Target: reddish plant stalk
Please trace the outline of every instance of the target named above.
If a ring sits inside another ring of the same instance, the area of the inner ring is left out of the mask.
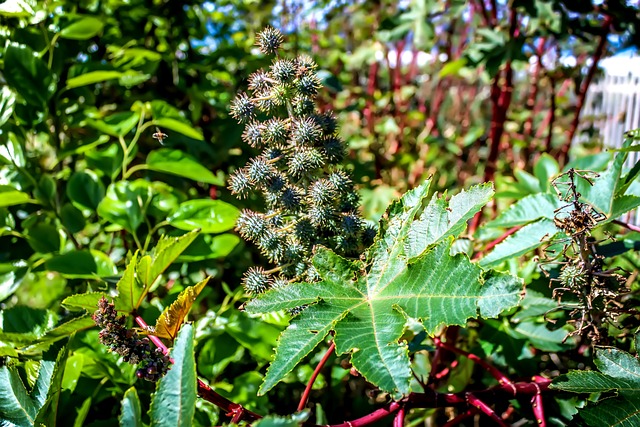
[[[545,143],[545,152],[549,152],[552,148],[553,126],[555,121],[556,99],[555,85],[555,81],[552,77],[550,80],[550,91],[551,89],[550,104],[549,116],[548,125],[548,131]]]
[[[546,427],[546,421],[544,413],[544,410],[541,392],[537,392],[532,399],[532,407],[535,418],[537,423],[539,427]],[[544,379],[544,377],[536,376],[532,379],[537,380]]]
[[[613,220],[612,222],[616,224],[624,227],[632,231],[640,232],[640,227],[637,226],[623,221],[617,220]]]
[[[526,102],[526,107],[530,110],[530,114],[524,124],[523,132],[525,136],[530,137],[532,133],[535,113],[536,100],[538,95],[540,75],[542,68],[542,63],[541,58],[544,53],[544,47],[546,40],[543,36],[538,41],[536,49],[537,62],[535,70],[531,76],[531,83],[529,96]]]
[[[467,400],[469,404],[478,409],[483,413],[489,417],[501,427],[508,427],[508,425],[497,415],[493,409],[477,397],[472,393],[467,393]]]
[[[478,251],[480,252],[475,253],[472,259],[477,260],[481,258],[484,253],[490,250],[497,245],[503,241],[509,236],[513,234],[521,228],[522,228],[522,225],[512,227],[512,228],[506,231],[499,237],[488,244],[486,246],[483,251]]]
[[[308,399],[314,383],[323,367],[324,367],[326,363],[335,350],[335,342],[332,342],[328,349],[316,367],[310,378],[304,391],[301,397],[297,410],[302,411],[305,407],[308,401]]]
[[[471,417],[477,414],[478,410],[474,407],[458,415],[452,419],[442,426],[443,427],[453,427],[459,424],[466,419]]]
[[[396,414],[396,415],[393,422],[393,427],[404,427],[405,411],[404,407],[401,407]]]
[[[451,345],[441,341],[439,338],[435,337],[434,342],[437,347],[441,347],[446,349],[451,352],[461,355],[467,358],[480,366],[488,372],[501,384],[506,385],[506,384],[513,385],[512,381],[507,377],[498,369],[474,354],[470,353]]]
[[[236,423],[242,420],[250,421],[254,421],[263,417],[245,409],[240,405],[233,402],[220,395],[198,378],[197,388],[199,396],[224,410]],[[159,337],[149,334],[148,337],[156,346],[162,350],[163,354],[168,355],[169,350]],[[142,317],[134,312],[135,322],[146,331],[150,329]],[[174,363],[173,359],[170,359],[171,363]]]
[[[571,144],[577,130],[579,124],[581,111],[583,107],[587,92],[595,74],[600,60],[604,54],[608,35],[610,31],[610,27],[612,23],[612,16],[606,15],[603,22],[602,27],[603,32],[592,58],[592,63],[588,71],[584,81],[579,90],[574,116],[568,132],[567,139],[558,156],[558,161],[561,167],[565,164]]]

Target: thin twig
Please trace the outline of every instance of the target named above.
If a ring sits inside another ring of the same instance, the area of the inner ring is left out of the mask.
[[[493,409],[477,397],[472,393],[467,393],[467,399],[470,405],[474,406],[478,409],[483,413],[489,417],[501,427],[508,427],[508,425],[497,415]]]

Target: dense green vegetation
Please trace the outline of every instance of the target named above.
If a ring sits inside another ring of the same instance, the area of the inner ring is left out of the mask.
[[[639,132],[630,130],[620,151],[605,150],[580,112],[600,60],[627,45],[638,45],[639,8],[624,1],[586,2],[565,0],[362,2],[141,1],[93,0],[46,2],[11,0],[0,3],[0,420],[1,426],[191,426],[249,423],[256,425],[468,425],[640,425],[640,368],[636,355],[640,316],[638,309],[639,228],[619,218],[640,206],[640,165],[625,165],[629,152],[638,151]]]

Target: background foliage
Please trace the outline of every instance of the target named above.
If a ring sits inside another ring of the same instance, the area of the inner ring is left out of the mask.
[[[244,244],[232,229],[242,208],[261,209],[258,196],[238,201],[225,189],[227,177],[256,153],[240,142],[242,129],[229,115],[229,105],[251,73],[271,63],[254,49],[255,32],[272,23],[286,35],[284,56],[307,53],[318,63],[324,87],[318,103],[322,111],[336,111],[342,137],[349,144],[348,167],[360,189],[364,219],[378,221],[390,201],[433,176],[425,198],[435,191],[457,193],[473,184],[495,181],[497,197],[472,220],[468,230],[452,243],[455,251],[467,253],[483,267],[496,267],[522,279],[528,291],[517,307],[496,318],[470,321],[466,327],[438,331],[446,341],[490,361],[511,377],[557,376],[573,369],[598,368],[600,373],[568,373],[556,386],[565,391],[544,397],[549,424],[562,425],[575,416],[576,423],[603,424],[603,418],[592,407],[576,416],[587,395],[568,392],[611,393],[636,380],[611,375],[612,354],[636,370],[634,335],[637,329],[637,312],[630,311],[602,333],[604,342],[620,348],[612,353],[596,350],[581,336],[566,337],[573,329],[571,310],[558,309],[549,284],[561,271],[549,263],[550,278],[541,272],[538,261],[547,252],[539,239],[556,233],[554,210],[561,206],[550,180],[570,167],[607,172],[586,201],[610,219],[635,207],[640,191],[636,172],[623,170],[624,152],[615,159],[583,128],[587,141],[568,156],[570,142],[577,133],[581,103],[599,60],[623,46],[637,44],[638,8],[626,1],[580,2],[558,0],[363,2],[141,1],[47,1],[23,0],[0,3],[0,163],[0,417],[4,425],[140,425],[176,425],[157,408],[177,384],[196,373],[222,395],[259,414],[291,414],[325,349],[311,352],[266,395],[257,395],[280,334],[290,322],[283,311],[260,316],[237,309],[248,299],[239,283],[248,267],[268,264],[255,248]],[[171,355],[181,362],[158,385],[138,379],[135,369],[101,345],[91,315],[100,294],[138,296],[121,308],[153,324],[183,290],[208,280],[188,314],[194,325],[182,328]],[[387,397],[351,371],[349,356],[333,354],[312,386],[313,420],[316,424],[341,422],[369,413]],[[409,343],[413,373],[410,391],[421,391],[421,379],[452,364],[458,366],[435,383],[439,391],[457,392],[496,381],[466,358],[450,351],[432,364],[436,344],[416,327]],[[604,220],[593,233],[597,241],[613,233],[618,241],[599,244],[598,253],[606,257],[605,269],[622,267],[628,288],[623,307],[635,311],[638,235]],[[229,421],[226,414],[188,389],[181,392],[181,402],[193,408],[194,425],[214,425]],[[450,414],[424,407],[407,413],[407,422],[444,425]],[[529,407],[515,401],[509,420],[532,419]],[[638,397],[631,390],[605,403],[619,409]],[[127,265],[145,280],[127,283]],[[592,386],[604,377],[609,385]]]

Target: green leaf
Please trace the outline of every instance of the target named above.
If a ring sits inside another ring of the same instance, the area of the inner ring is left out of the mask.
[[[552,221],[555,216],[555,210],[567,204],[562,202],[556,196],[548,193],[536,193],[524,197],[504,211],[495,219],[486,224],[487,227],[511,227],[530,223],[544,217]]]
[[[490,198],[490,186],[479,186],[451,201],[448,208],[443,200],[435,198],[423,209],[429,190],[428,181],[391,205],[387,212],[388,219],[381,222],[382,233],[367,253],[368,266],[347,260],[322,247],[317,250],[312,263],[322,279],[319,283],[295,283],[283,288],[271,290],[247,304],[248,312],[264,313],[308,305],[283,333],[279,342],[275,359],[268,371],[260,391],[264,393],[278,382],[332,330],[338,353],[350,353],[353,366],[370,382],[397,397],[408,393],[411,374],[406,343],[399,342],[408,318],[419,319],[428,334],[433,334],[441,325],[464,325],[469,318],[494,316],[518,303],[521,283],[517,278],[502,274],[484,272],[463,254],[450,256],[453,237],[464,229],[462,218],[473,216],[483,200]],[[443,208],[447,214],[447,221],[443,221]]]
[[[5,50],[3,75],[8,85],[15,89],[20,96],[30,105],[40,110],[44,109],[53,92],[53,78],[51,73],[44,61],[38,57],[30,47],[14,43],[9,43]]]
[[[103,20],[93,16],[76,16],[70,24],[61,29],[59,33],[61,38],[77,40],[86,40],[95,36],[102,32],[104,25]]]
[[[0,264],[0,302],[2,302],[16,291],[29,271],[27,263],[21,260],[8,263],[4,263]]]
[[[195,409],[197,382],[194,353],[194,346],[193,339],[194,333],[192,324],[184,324],[179,333],[171,353],[174,362],[167,374],[159,382],[156,391],[152,398],[149,413],[152,427],[188,427],[192,426]]]
[[[177,259],[180,262],[189,262],[226,257],[234,250],[241,240],[238,236],[234,234],[227,233],[220,235],[200,234],[194,241]]]
[[[113,276],[117,273],[117,269],[108,255],[97,250],[92,249],[90,250],[74,250],[58,256],[53,257],[46,261],[45,265],[48,270],[60,272],[66,277],[71,278],[86,278],[88,279]]]
[[[37,203],[37,201],[31,199],[29,195],[26,193],[16,190],[9,186],[0,186],[0,207],[4,207],[24,204],[25,203]]]
[[[61,241],[59,232],[57,227],[51,224],[43,223],[38,223],[31,227],[27,231],[27,239],[28,243],[34,251],[45,254],[48,253],[60,251]]]
[[[181,203],[176,212],[167,219],[170,224],[177,228],[188,231],[196,229],[201,229],[203,233],[220,233],[232,229],[239,215],[239,210],[234,206],[230,204],[219,200],[203,199],[197,199]]]
[[[109,70],[101,70],[97,71],[93,71],[68,79],[66,87],[67,89],[71,89],[83,86],[97,83],[115,79],[119,79],[123,74],[123,73],[119,71]]]
[[[196,230],[176,238],[175,237],[162,236],[151,256],[138,257],[140,253],[136,252],[127,266],[125,272],[117,285],[118,295],[115,301],[116,307],[119,310],[129,312],[139,307],[150,288],[158,277],[163,273],[194,240],[200,231]]]
[[[614,348],[597,348],[595,356],[595,363],[600,372],[574,370],[555,379],[550,387],[556,389],[577,393],[603,393],[616,392],[616,397],[605,397],[595,404],[591,404],[579,411],[580,416],[591,426],[635,426],[640,424],[640,365],[637,358],[621,350]]]
[[[4,125],[8,121],[12,114],[14,110],[15,99],[16,97],[15,95],[8,86],[3,86],[0,90],[0,126]]]
[[[262,418],[252,425],[252,427],[297,427],[301,426],[308,420],[310,415],[310,411],[307,410],[300,412],[287,416],[269,415]]]
[[[97,212],[100,217],[122,227],[133,234],[143,221],[147,202],[152,195],[149,183],[143,180],[137,180],[135,181],[120,181],[110,185],[107,189],[105,197],[99,204],[97,208]]]
[[[103,118],[102,120],[96,119],[87,119],[87,124],[96,129],[102,132],[115,137],[122,137],[129,133],[138,123],[140,119],[140,116],[138,112],[126,111],[128,112],[121,112],[115,113]]]
[[[486,256],[479,261],[479,265],[485,268],[492,268],[511,258],[521,256],[542,245],[545,237],[551,238],[559,232],[554,223],[547,219],[543,219],[536,222],[526,225],[500,243]]]
[[[162,314],[158,318],[155,327],[154,335],[171,340],[175,339],[179,330],[183,323],[197,297],[208,282],[210,278],[210,276],[195,285],[187,287],[179,294],[177,298],[170,306],[166,307]]]
[[[60,218],[63,225],[69,232],[73,233],[77,233],[83,230],[86,224],[86,222],[82,212],[75,207],[71,203],[67,203],[62,206],[60,213]]]
[[[147,157],[146,164],[147,168],[154,171],[162,172],[187,178],[200,182],[223,186],[224,182],[205,167],[198,162],[197,159],[180,150],[163,148],[162,149],[151,151]]]
[[[88,209],[95,211],[100,203],[104,199],[105,193],[105,187],[95,173],[89,170],[74,173],[68,181],[66,191],[69,198],[77,207]]]
[[[194,129],[191,125],[175,119],[167,117],[162,117],[160,118],[156,118],[153,120],[153,124],[161,128],[166,130],[170,130],[178,132],[188,137],[196,140],[203,141],[204,137],[201,131]]]
[[[120,427],[143,427],[141,416],[141,406],[135,387],[132,387],[126,391],[121,402],[121,412],[118,419]]]
[[[97,310],[98,305],[98,301],[104,296],[104,292],[89,292],[85,293],[72,295],[64,299],[61,303],[64,307],[72,311],[87,310],[92,313]]]
[[[50,344],[59,340],[65,338],[78,331],[88,329],[96,326],[90,314],[86,314],[72,319],[59,325],[49,330],[41,337],[34,341],[34,344],[43,343]],[[97,304],[93,306],[92,312],[96,310]]]

